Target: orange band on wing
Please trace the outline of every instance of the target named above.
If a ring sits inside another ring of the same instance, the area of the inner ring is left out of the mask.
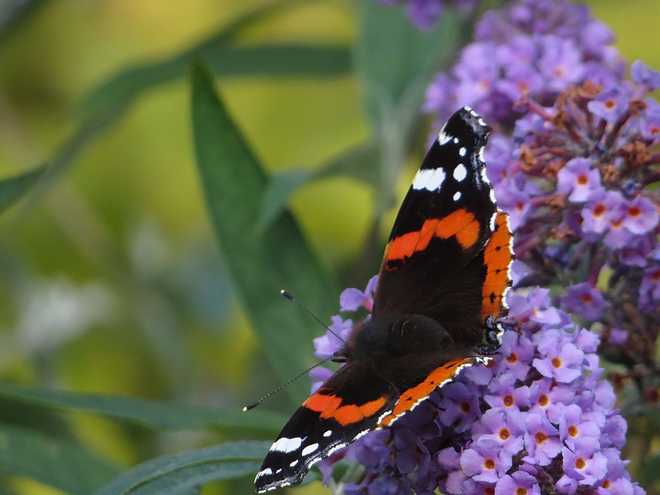
[[[482,290],[482,315],[484,319],[490,316],[499,316],[502,311],[504,294],[510,282],[508,271],[512,258],[510,246],[512,235],[508,226],[508,218],[506,213],[499,211],[496,218],[496,227],[484,251],[484,261],[487,271]]]
[[[407,233],[397,237],[390,241],[386,247],[385,256],[385,261],[402,260],[411,256],[416,252],[420,252],[426,250],[432,238],[437,237],[445,239],[455,236],[458,243],[465,250],[471,248],[478,240],[480,225],[473,214],[464,209],[458,209],[445,217],[427,219],[423,224],[420,230]]]
[[[319,413],[322,419],[333,419],[343,426],[361,421],[366,418],[374,415],[385,406],[388,399],[384,396],[361,405],[353,404],[348,404],[341,407],[342,399],[334,395],[327,395],[320,393],[316,393],[309,397],[302,405],[306,408]]]
[[[391,425],[398,418],[418,405],[421,401],[425,399],[438,387],[456,375],[463,365],[470,364],[473,362],[473,358],[464,358],[450,361],[435,369],[419,384],[411,388],[404,391],[399,398],[392,411],[386,416],[380,420],[378,426],[383,427]]]

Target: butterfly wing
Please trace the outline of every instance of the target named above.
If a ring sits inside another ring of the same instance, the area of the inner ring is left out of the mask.
[[[389,414],[393,402],[397,397],[390,385],[377,375],[371,367],[361,362],[349,362],[340,369],[299,407],[286,424],[271,447],[255,480],[256,491],[260,493],[301,482],[308,470],[317,462],[347,445],[358,437],[370,431],[376,427],[381,416]]]
[[[504,291],[508,285],[508,266],[511,259],[509,244],[510,235],[505,214],[497,210],[494,194],[487,177],[483,154],[490,129],[474,111],[466,107],[457,112],[448,120],[426,156],[405,198],[397,217],[386,248],[375,298],[374,315],[387,312],[404,314],[413,313],[432,317],[449,330],[455,339],[477,342],[481,341],[484,318],[501,312]],[[497,239],[497,246],[505,246],[496,251],[493,242]]]

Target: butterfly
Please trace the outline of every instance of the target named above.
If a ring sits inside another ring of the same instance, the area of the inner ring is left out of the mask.
[[[498,209],[486,172],[484,152],[490,129],[481,117],[469,107],[463,107],[451,116],[438,134],[415,176],[396,218],[382,261],[371,318],[355,325],[343,349],[336,354],[336,361],[345,363],[294,412],[271,447],[255,480],[256,491],[260,493],[301,482],[311,466],[373,430],[390,426],[426,399],[435,390],[454,379],[463,368],[485,362],[497,350],[502,329],[500,320],[506,313],[505,293],[510,285],[509,269],[512,259],[512,238],[506,214]]]

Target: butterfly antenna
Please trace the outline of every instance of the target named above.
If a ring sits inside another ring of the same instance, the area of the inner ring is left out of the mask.
[[[279,292],[284,298],[297,305],[307,313],[326,330],[336,337],[337,339],[346,344],[346,340],[334,331],[327,325],[315,314],[306,306],[302,303],[297,300],[291,293],[284,289]]]
[[[299,373],[292,378],[277,387],[264,395],[257,401],[247,405],[243,406],[242,411],[246,412],[255,408],[268,399],[277,394],[283,390],[291,384],[300,378],[304,376],[314,369],[332,360],[334,356],[330,356],[318,362],[312,366]]]

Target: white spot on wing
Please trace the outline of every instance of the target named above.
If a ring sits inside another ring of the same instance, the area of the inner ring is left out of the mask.
[[[331,436],[332,434],[332,430],[327,430],[323,433],[323,437],[327,437],[326,438]]]
[[[459,150],[459,154],[462,158],[463,157],[465,156],[467,151],[465,147],[461,147]]]
[[[367,429],[359,432],[354,438],[354,440],[357,440],[361,438],[370,432],[370,431],[371,430]]]
[[[329,449],[327,453],[328,456],[332,455],[335,452],[343,448],[348,444],[345,443],[341,443]]]
[[[497,211],[491,215],[489,223],[490,229],[492,231],[494,231],[496,227],[496,221]]]
[[[291,467],[295,467],[299,462],[299,460],[295,460],[291,462],[289,466]]]
[[[435,169],[422,169],[417,172],[413,181],[412,187],[416,190],[425,189],[430,191],[434,191],[440,188],[445,179],[446,175],[442,168],[437,168]]]
[[[453,196],[453,200],[455,201],[459,201],[462,195],[460,191],[457,191]]]
[[[484,183],[489,184],[490,184],[490,181],[486,172],[486,168],[482,166],[481,171],[481,179]]]
[[[309,445],[304,448],[303,447],[302,454],[304,456],[306,456],[314,452],[318,449],[319,445],[318,443],[314,443]]]
[[[275,451],[279,452],[288,453],[299,449],[302,443],[302,439],[297,437],[295,438],[290,438],[282,437],[275,442],[274,442],[270,449],[271,451]]]
[[[491,189],[489,194],[490,200],[494,203],[496,203],[496,199],[495,194],[493,189]]]
[[[482,146],[479,151],[478,156],[479,154],[479,160],[480,158],[481,162],[485,162],[484,151],[485,153],[485,148],[486,147]]]
[[[459,139],[456,137],[453,138],[453,143],[455,144],[459,144]]]
[[[453,173],[453,177],[456,181],[460,182],[464,180],[465,179],[467,175],[467,171],[466,167],[462,164],[460,164],[454,169]]]
[[[273,473],[272,469],[271,468],[267,468],[263,470],[258,472],[256,476],[255,480],[258,479],[263,476],[272,475]]]
[[[444,129],[444,125],[438,135],[438,141],[440,145],[444,145],[452,139],[452,137],[445,133]]]

